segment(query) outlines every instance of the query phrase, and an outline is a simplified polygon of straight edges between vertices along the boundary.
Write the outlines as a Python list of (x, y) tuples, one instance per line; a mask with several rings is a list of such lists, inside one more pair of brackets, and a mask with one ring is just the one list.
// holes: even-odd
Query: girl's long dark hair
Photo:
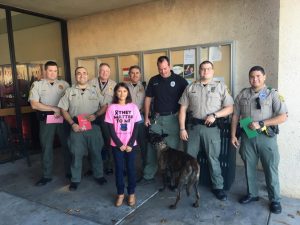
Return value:
[(114, 94), (112, 102), (114, 104), (118, 104), (119, 102), (119, 100), (117, 96), (117, 92), (120, 87), (121, 87), (125, 88), (128, 92), (128, 94), (126, 98), (126, 104), (129, 103), (133, 102), (132, 101), (132, 98), (128, 87), (126, 83), (122, 82), (121, 82), (117, 84), (114, 89)]

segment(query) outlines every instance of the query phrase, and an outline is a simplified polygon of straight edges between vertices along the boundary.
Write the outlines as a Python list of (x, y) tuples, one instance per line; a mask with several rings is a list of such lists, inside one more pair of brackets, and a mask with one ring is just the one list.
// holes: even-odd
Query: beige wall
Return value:
[(213, 0), (209, 1), (201, 0), (160, 0), (127, 8), (115, 10), (100, 14), (75, 19), (68, 21), (68, 29), (70, 50), (71, 70), (74, 70), (76, 57), (155, 49), (188, 45), (235, 40), (237, 41), (236, 61), (237, 75), (235, 93), (247, 84), (247, 73), (250, 66), (257, 64), (263, 65), (271, 76), (269, 80), (272, 86), (277, 86), (277, 74), (278, 70), (277, 66), (278, 56), (278, 28), (279, 0), (256, 0), (252, 1), (246, 0)]
[[(278, 137), (281, 157), (280, 170), (281, 185), (283, 194), (300, 198), (299, 178), (300, 164), (299, 137), (298, 133), (300, 109), (296, 96), (300, 96), (299, 90), (300, 76), (300, 52), (295, 50), (300, 48), (299, 40), (300, 34), (298, 22), (300, 9), (298, 0), (252, 0), (213, 0), (209, 1), (201, 0), (161, 0), (123, 9), (120, 9), (68, 21), (68, 28), (70, 51), (71, 69), (74, 70), (76, 57), (138, 51), (189, 45), (193, 45), (232, 40), (236, 41), (236, 59), (235, 63), (236, 73), (234, 91), (235, 95), (244, 87), (248, 86), (248, 69), (254, 65), (261, 65), (265, 68), (268, 75), (267, 84), (278, 89), (286, 97), (289, 110), (289, 121), (281, 127), (281, 133)], [(281, 17), (279, 25), (279, 9)], [(286, 79), (287, 72), (290, 79)]]
[(282, 194), (300, 198), (300, 146), (299, 148), (300, 140), (299, 130), (300, 118), (300, 106), (299, 101), (300, 91), (299, 87), (300, 83), (300, 43), (299, 39), (300, 35), (299, 17), (300, 7), (300, 0), (281, 0), (280, 11), (279, 55), (279, 74), (278, 85), (280, 92), (284, 95), (289, 111), (289, 117), (287, 122), (281, 126), (281, 133), (279, 137), (279, 145), (281, 157), (280, 166), (280, 177)]

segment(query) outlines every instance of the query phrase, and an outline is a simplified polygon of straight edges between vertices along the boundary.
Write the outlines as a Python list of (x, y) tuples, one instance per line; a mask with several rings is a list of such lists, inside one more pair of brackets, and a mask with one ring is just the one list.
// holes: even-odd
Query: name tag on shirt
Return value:
[(47, 115), (46, 122), (46, 124), (59, 124), (63, 123), (63, 118), (62, 116), (56, 117), (53, 115)]
[(92, 128), (91, 122), (89, 120), (88, 121), (86, 117), (89, 115), (86, 114), (81, 114), (77, 116), (78, 120), (78, 124), (81, 129), (81, 130), (85, 131), (93, 129)]

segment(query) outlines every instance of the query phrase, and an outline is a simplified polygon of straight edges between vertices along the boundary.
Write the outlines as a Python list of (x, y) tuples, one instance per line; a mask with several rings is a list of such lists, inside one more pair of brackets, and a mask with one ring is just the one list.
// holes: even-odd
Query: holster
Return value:
[(263, 131), (264, 134), (269, 137), (273, 137), (277, 135), (278, 133), (279, 135), (279, 129), (278, 125), (274, 125), (276, 126), (268, 126), (266, 130)]

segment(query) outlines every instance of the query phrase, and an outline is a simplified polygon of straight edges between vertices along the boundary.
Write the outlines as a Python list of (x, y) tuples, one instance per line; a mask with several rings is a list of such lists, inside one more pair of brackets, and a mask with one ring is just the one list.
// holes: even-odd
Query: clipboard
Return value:
[(245, 132), (248, 138), (250, 139), (255, 137), (258, 136), (258, 132), (256, 130), (252, 130), (248, 127), (251, 122), (253, 122), (252, 118), (251, 117), (247, 117), (240, 120), (240, 126)]

